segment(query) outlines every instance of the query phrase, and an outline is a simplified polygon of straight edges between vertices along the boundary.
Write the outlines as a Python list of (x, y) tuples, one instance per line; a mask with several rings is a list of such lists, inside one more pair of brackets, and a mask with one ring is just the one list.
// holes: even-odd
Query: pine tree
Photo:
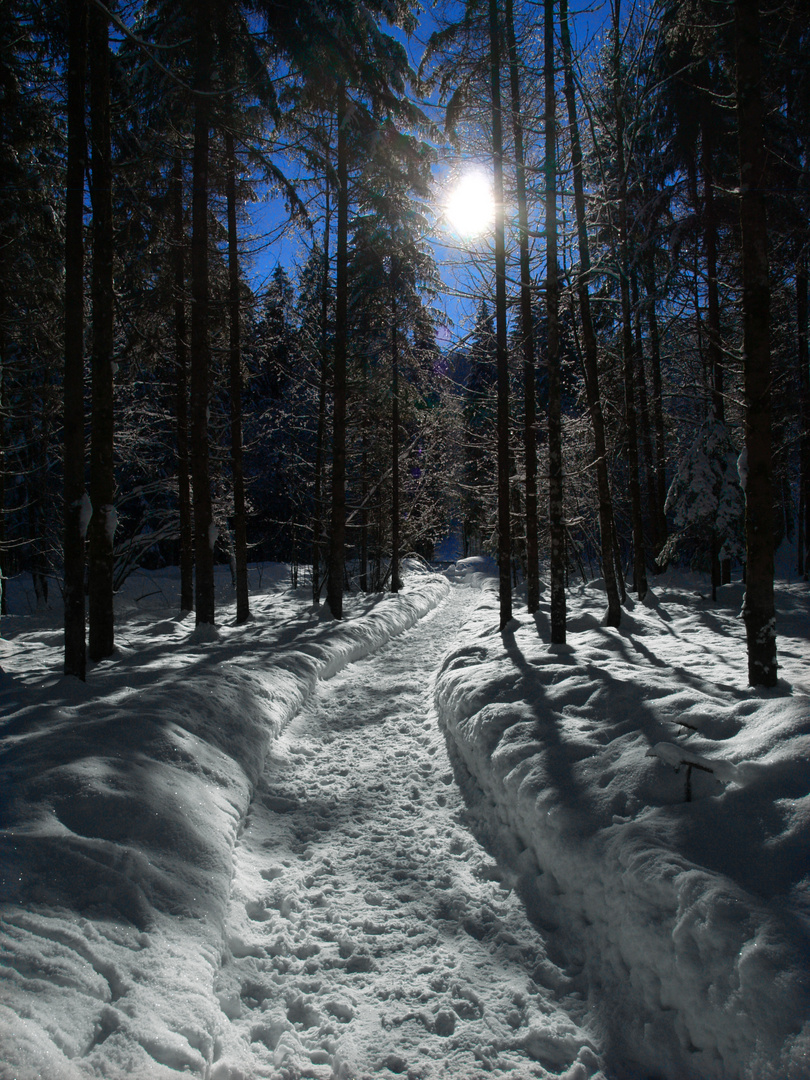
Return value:
[(191, 287), (192, 297), (190, 359), (190, 462), (193, 491), (193, 516), (195, 571), (195, 610), (197, 626), (215, 624), (214, 569), (214, 548), (216, 537), (211, 494), (209, 432), (208, 428), (210, 348), (209, 331), (209, 159), (213, 57), (213, 14), (210, 0), (198, 0), (195, 28), (197, 57), (195, 76), (194, 143), (192, 190)]
[(762, 113), (762, 78), (758, 0), (735, 0), (735, 18), (738, 128), (740, 171), (740, 210), (743, 286), (745, 429), (745, 466), (746, 590), (743, 612), (747, 635), (749, 681), (752, 685), (775, 686), (777, 681), (776, 625), (773, 589), (774, 564), (773, 541), (771, 429), (770, 293), (767, 245), (768, 240), (763, 178), (765, 166)]
[(613, 510), (608, 470), (606, 437), (598, 370), (598, 349), (590, 303), (591, 257), (586, 217), (583, 175), (583, 163), (575, 95), (567, 0), (560, 0), (560, 28), (563, 53), (564, 86), (569, 126), (578, 248), (580, 263), (577, 284), (580, 317), (582, 325), (584, 379), (594, 441), (594, 468), (597, 486), (601, 561), (608, 602), (607, 625), (619, 627), (621, 618), (621, 607), (612, 547), (614, 529)]
[(561, 410), (558, 256), (555, 63), (554, 48), (554, 0), (545, 0), (544, 7), (545, 172), (546, 296), (547, 337), (546, 351), (549, 386), (548, 423), (549, 457), (549, 517), (551, 541), (550, 562), (551, 592), (551, 640), (553, 644), (564, 644), (566, 639), (566, 607), (565, 592), (566, 536), (564, 519)]
[(89, 586), (89, 657), (96, 661), (110, 655), (114, 647), (114, 537), (117, 521), (114, 503), (115, 487), (113, 456), (114, 423), (113, 408), (113, 350), (114, 346), (113, 223), (110, 73), (110, 52), (107, 15), (92, 5), (89, 11), (90, 101), (92, 154), (90, 191), (93, 213), (92, 236), (92, 351), (91, 368), (92, 390), (90, 466), (90, 499), (93, 509), (88, 536)]
[(494, 238), (495, 242), (495, 321), (497, 392), (497, 475), (500, 629), (504, 629), (512, 617), (511, 520), (509, 473), (509, 376), (507, 330), (506, 267), (504, 209), (502, 110), (500, 84), (500, 26), (497, 0), (489, 0), (489, 57), (492, 131), (493, 193), (495, 208)]
[(89, 498), (85, 489), (84, 466), (84, 252), (83, 229), (84, 179), (86, 159), (85, 92), (88, 6), (86, 0), (70, 0), (68, 11), (68, 47), (67, 86), (68, 108), (68, 153), (66, 174), (65, 229), (64, 418), (64, 557), (65, 673), (84, 680), (86, 671), (85, 604), (84, 582), (85, 562), (85, 538), (89, 514)]

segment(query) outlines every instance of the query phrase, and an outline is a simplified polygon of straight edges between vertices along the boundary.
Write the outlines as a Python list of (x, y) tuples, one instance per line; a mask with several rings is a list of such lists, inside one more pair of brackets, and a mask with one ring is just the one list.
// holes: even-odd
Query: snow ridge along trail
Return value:
[(226, 1022), (209, 1074), (210, 1080), (296, 1080), (300, 1077), (346, 1080), (404, 1075), (410, 1078), (549, 1077), (585, 1080), (599, 1072), (593, 1039), (580, 1025), (585, 1006), (572, 981), (547, 958), (543, 943), (493, 861), (471, 836), (432, 705), (431, 675), (480, 595), (465, 587), (455, 587), (453, 597), (400, 637), (326, 681), (273, 747), (236, 850), (231, 900), (226, 922), (226, 950), (215, 988)]

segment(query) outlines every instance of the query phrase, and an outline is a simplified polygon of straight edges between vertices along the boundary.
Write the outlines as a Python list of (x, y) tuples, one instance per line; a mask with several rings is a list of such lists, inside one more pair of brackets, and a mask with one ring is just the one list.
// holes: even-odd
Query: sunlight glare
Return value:
[(446, 204), (447, 217), (454, 229), (463, 237), (475, 237), (485, 232), (491, 227), (494, 217), (494, 208), (491, 183), (490, 179), (482, 172), (469, 172), (460, 177), (450, 194)]

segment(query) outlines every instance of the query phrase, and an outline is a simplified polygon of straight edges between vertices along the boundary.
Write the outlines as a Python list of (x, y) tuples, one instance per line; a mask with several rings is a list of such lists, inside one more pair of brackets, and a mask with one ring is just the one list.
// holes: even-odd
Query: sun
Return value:
[(491, 180), (484, 172), (473, 171), (461, 175), (450, 193), (445, 206), (446, 216), (453, 227), (462, 237), (471, 238), (482, 234), (491, 228), (494, 217), (494, 207)]

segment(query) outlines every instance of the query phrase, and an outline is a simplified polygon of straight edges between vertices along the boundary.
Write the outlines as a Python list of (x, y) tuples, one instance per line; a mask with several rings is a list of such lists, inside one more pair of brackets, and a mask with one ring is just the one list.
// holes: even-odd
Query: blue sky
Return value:
[[(276, 266), (282, 263), (294, 280), (296, 268), (302, 266), (307, 256), (308, 237), (295, 227), (282, 234), (287, 215), (283, 200), (269, 192), (246, 208), (251, 223), (250, 232), (255, 239), (246, 246), (250, 257), (248, 276), (254, 290), (261, 293)], [(451, 296), (453, 285), (460, 283), (449, 266), (452, 248), (458, 246), (457, 239), (445, 225), (433, 246), (442, 277), (448, 287), (448, 293), (439, 300), (439, 306), (446, 310), (455, 327), (454, 334), (463, 334), (465, 325), (474, 318), (477, 302)], [(609, 6), (605, 0), (596, 0), (591, 4), (571, 4), (570, 20), (574, 49), (582, 48), (592, 39), (609, 15)], [(426, 41), (437, 26), (432, 9), (424, 11), (418, 32), (410, 39), (395, 29), (391, 32), (402, 40), (408, 50), (413, 66), (417, 67)], [(436, 170), (438, 199), (445, 197), (449, 165), (440, 162)], [(480, 261), (484, 250), (479, 242), (474, 245)], [(537, 18), (542, 19), (542, 7), (537, 4)], [(440, 119), (442, 111), (434, 111), (435, 118)], [(486, 169), (486, 161), (475, 165)]]

